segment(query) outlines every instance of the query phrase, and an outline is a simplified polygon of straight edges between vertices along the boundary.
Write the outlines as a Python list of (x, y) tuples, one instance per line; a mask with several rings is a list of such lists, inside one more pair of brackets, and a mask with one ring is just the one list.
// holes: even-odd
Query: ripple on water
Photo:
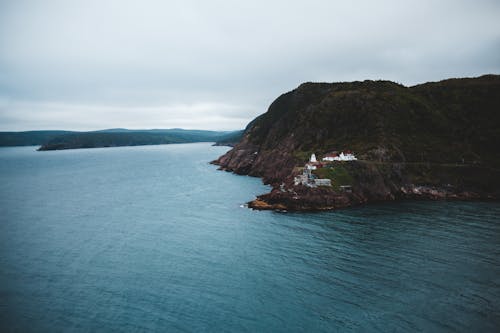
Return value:
[(495, 331), (500, 325), (500, 207), (499, 203), (433, 202), (414, 202), (382, 204), (322, 213), (282, 213), (254, 211), (240, 207), (257, 195), (269, 190), (258, 179), (221, 172), (207, 163), (228, 149), (207, 144), (191, 144), (52, 152), (38, 153), (31, 147), (0, 149), (0, 322), (3, 331), (218, 331), (257, 332), (404, 331)]

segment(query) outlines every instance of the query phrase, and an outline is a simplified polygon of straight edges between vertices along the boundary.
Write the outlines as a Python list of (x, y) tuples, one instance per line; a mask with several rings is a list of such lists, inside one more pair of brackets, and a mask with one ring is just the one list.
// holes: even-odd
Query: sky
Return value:
[(38, 130), (43, 129), (92, 130), (108, 128), (179, 128), (222, 130), (243, 129), (248, 122), (266, 111), (273, 99), (305, 82), (331, 82), (382, 79), (409, 85), (455, 77), (474, 77), (489, 73), (500, 74), (500, 1), (494, 0), (352, 0), (266, 1), (122, 0), (11, 0), (0, 0), (0, 131)]

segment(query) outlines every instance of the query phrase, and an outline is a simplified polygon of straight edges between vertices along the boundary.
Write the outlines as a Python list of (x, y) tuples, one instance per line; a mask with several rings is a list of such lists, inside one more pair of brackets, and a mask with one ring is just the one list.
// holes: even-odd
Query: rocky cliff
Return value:
[[(328, 209), (375, 201), (392, 200), (404, 198), (455, 198), (460, 199), (483, 198), (498, 198), (500, 181), (500, 156), (497, 145), (500, 141), (500, 75), (486, 75), (478, 78), (453, 79), (408, 87), (388, 81), (374, 81), (331, 83), (304, 83), (294, 90), (280, 96), (272, 103), (267, 112), (253, 120), (247, 127), (240, 142), (231, 150), (214, 162), (224, 170), (263, 178), (264, 182), (273, 185), (273, 191), (250, 205), (256, 208), (303, 209)], [(331, 151), (342, 151), (348, 149), (355, 152), (359, 160), (354, 162), (339, 162), (336, 166), (344, 176), (340, 180), (332, 173), (326, 173), (333, 183), (332, 187), (311, 188), (293, 185), (293, 177), (313, 152), (320, 156)], [(340, 191), (341, 182), (352, 187), (350, 192)]]

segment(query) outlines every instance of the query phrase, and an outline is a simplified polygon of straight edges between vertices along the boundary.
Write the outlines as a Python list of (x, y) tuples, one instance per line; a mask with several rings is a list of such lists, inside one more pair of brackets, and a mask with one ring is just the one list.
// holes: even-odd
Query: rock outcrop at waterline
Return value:
[[(246, 128), (241, 141), (231, 150), (214, 162), (224, 170), (263, 178), (264, 182), (273, 185), (271, 193), (260, 196), (248, 206), (259, 209), (320, 210), (340, 208), (369, 202), (414, 198), (437, 199), (495, 199), (499, 197), (500, 179), (500, 156), (497, 145), (500, 140), (500, 75), (487, 75), (471, 79), (453, 79), (411, 87), (407, 87), (388, 81), (371, 81), (340, 83), (304, 83), (294, 90), (282, 95), (271, 104), (268, 111), (251, 122)], [(338, 177), (334, 172), (324, 172), (332, 181), (333, 187), (310, 188), (300, 185), (295, 187), (292, 180), (311, 153), (321, 156), (332, 151), (341, 151), (348, 149), (356, 152), (358, 161), (336, 163), (334, 167), (342, 177)], [(349, 191), (344, 190), (344, 185), (349, 185)]]

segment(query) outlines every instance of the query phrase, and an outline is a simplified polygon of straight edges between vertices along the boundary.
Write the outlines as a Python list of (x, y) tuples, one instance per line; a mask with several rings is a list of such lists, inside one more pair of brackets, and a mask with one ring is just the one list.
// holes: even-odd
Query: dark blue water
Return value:
[(207, 163), (228, 149), (207, 144), (189, 144), (41, 152), (35, 152), (33, 147), (0, 149), (0, 320), (2, 331), (39, 332), (147, 332), (251, 332), (406, 331), (494, 332), (500, 325), (500, 203), (430, 202), (376, 205), (334, 212), (310, 214), (257, 212), (239, 206), (268, 189), (257, 179), (218, 171)]

